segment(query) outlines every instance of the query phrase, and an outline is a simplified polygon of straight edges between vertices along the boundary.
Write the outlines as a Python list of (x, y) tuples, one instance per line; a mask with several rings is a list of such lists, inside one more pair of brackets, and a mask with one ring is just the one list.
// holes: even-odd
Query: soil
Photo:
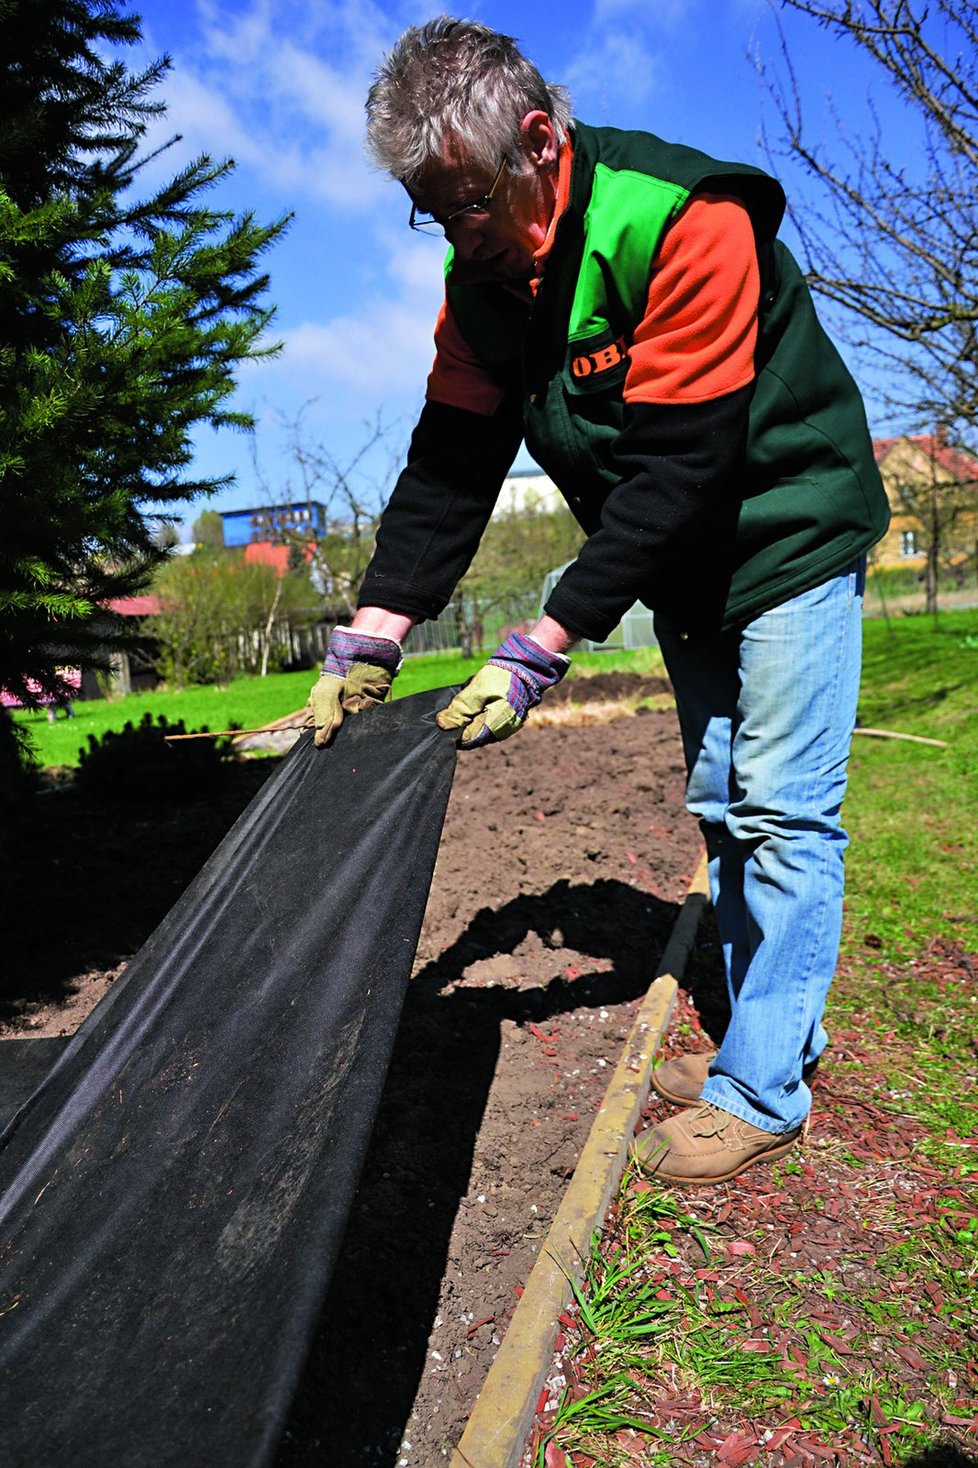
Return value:
[[(659, 710), (591, 724), (596, 701), (663, 693), (662, 681), (603, 675), (589, 680), (579, 726), (529, 727), (516, 739), (459, 760), (412, 983), (345, 1247), (278, 1458), (278, 1468), (317, 1464), (429, 1464), (444, 1461), (459, 1437), (579, 1155), (700, 853), (699, 832), (682, 810), (683, 762), (673, 712)], [(270, 771), (271, 760), (232, 766), (209, 797), (161, 804), (93, 803), (68, 785), (42, 795), (5, 878), (8, 896), (5, 977), (0, 993), (0, 1038), (69, 1034), (109, 987)], [(62, 921), (42, 923), (34, 898), (42, 882)]]

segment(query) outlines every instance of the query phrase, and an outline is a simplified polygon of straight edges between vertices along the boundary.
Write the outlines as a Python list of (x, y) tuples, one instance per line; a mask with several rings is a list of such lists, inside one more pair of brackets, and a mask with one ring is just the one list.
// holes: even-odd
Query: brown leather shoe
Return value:
[(786, 1133), (770, 1133), (708, 1103), (702, 1102), (639, 1134), (632, 1145), (632, 1155), (643, 1171), (657, 1180), (703, 1184), (720, 1182), (734, 1177), (756, 1162), (774, 1160), (790, 1151), (801, 1132), (800, 1127)]
[[(690, 1106), (697, 1102), (708, 1077), (709, 1067), (717, 1053), (713, 1050), (680, 1056), (664, 1062), (652, 1072), (651, 1085), (660, 1096), (676, 1104)], [(818, 1059), (803, 1067), (803, 1078), (807, 1081), (813, 1076), (818, 1066)]]
[(715, 1050), (684, 1055), (664, 1062), (652, 1071), (651, 1086), (665, 1099), (681, 1105), (692, 1105), (697, 1101), (708, 1076), (709, 1067), (715, 1056)]

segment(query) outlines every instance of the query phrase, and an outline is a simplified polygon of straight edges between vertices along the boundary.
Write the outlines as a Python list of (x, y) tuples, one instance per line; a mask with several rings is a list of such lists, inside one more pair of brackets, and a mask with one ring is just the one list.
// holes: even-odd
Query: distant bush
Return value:
[(106, 731), (99, 739), (89, 733), (88, 748), (80, 752), (76, 783), (78, 789), (88, 793), (131, 800), (154, 801), (196, 794), (212, 786), (233, 754), (229, 738), (191, 739), (168, 743), (167, 736), (187, 734), (183, 720), (171, 724), (164, 715), (153, 716), (148, 711), (137, 726), (128, 721), (121, 731)]

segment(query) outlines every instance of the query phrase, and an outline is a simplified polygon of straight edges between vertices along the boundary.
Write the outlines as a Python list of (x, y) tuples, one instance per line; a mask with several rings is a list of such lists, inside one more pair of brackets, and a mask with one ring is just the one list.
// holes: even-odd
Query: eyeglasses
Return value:
[(479, 199), (463, 206), (444, 217), (420, 211), (413, 203), (408, 225), (412, 229), (438, 236), (447, 235), (449, 229), (458, 224), (474, 223), (486, 218), (489, 214), (493, 196), (502, 177), (507, 161), (505, 155), (487, 194)]

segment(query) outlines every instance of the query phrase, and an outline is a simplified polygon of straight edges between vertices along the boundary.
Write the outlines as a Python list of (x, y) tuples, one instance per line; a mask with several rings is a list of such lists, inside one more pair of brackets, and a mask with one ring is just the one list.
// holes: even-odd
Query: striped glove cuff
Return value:
[(528, 712), (540, 702), (544, 693), (561, 680), (570, 665), (570, 659), (562, 654), (550, 652), (525, 635), (513, 631), (488, 660), (488, 665), (507, 670), (511, 675), (510, 690), (506, 701), (522, 720)]
[(395, 640), (354, 631), (348, 627), (336, 626), (330, 636), (322, 670), (324, 674), (345, 678), (354, 662), (364, 662), (384, 668), (394, 677), (403, 662), (402, 645)]

